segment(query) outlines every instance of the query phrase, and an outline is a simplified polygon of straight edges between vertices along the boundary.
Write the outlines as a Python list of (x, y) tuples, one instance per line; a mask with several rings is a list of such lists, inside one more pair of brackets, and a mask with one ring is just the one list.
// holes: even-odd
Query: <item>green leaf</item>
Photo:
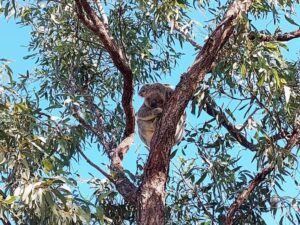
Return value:
[(275, 50), (279, 47), (274, 43), (270, 42), (266, 42), (265, 44), (265, 48), (266, 47), (270, 49)]
[(246, 68), (244, 64), (242, 64), (241, 69), (241, 73), (242, 77), (245, 77), (246, 73)]
[(24, 103), (21, 103), (15, 104), (15, 111), (20, 112), (27, 111), (28, 109), (28, 105), (27, 104), (23, 102)]
[(279, 77), (278, 73), (276, 69), (272, 68), (272, 71), (275, 78), (277, 88), (280, 88), (281, 86), (280, 78)]
[(206, 172), (204, 172), (201, 176), (196, 182), (195, 184), (198, 185), (200, 185), (202, 182), (206, 177), (208, 173)]
[(291, 17), (288, 16), (290, 15), (285, 14), (285, 19), (290, 23), (293, 25), (299, 26), (299, 24), (294, 21)]
[(56, 197), (60, 199), (61, 202), (65, 205), (67, 200), (66, 200), (65, 196), (61, 194), (58, 190), (54, 189), (53, 188), (52, 192)]
[(108, 196), (113, 192), (109, 191), (107, 192), (101, 193), (98, 197), (99, 202), (101, 202)]
[(283, 225), (283, 222), (284, 216), (282, 216), (279, 222), (279, 225)]
[(7, 17), (9, 13), (10, 2), (8, 1), (6, 4), (4, 11), (4, 16)]
[(12, 83), (13, 83), (12, 75), (13, 73), (12, 69), (6, 64), (4, 66), (7, 74), (9, 78), (11, 84)]
[(17, 196), (8, 196), (3, 202), (3, 203), (8, 204), (12, 204), (14, 201), (15, 203), (15, 201), (17, 198)]
[(62, 105), (60, 104), (54, 104), (50, 106), (45, 109), (46, 111), (51, 109), (55, 109), (62, 108)]
[(86, 211), (81, 208), (78, 208), (77, 211), (78, 215), (82, 221), (86, 222), (84, 223), (89, 223), (90, 219), (91, 219), (91, 215), (90, 213)]
[(174, 158), (177, 152), (177, 149), (173, 151), (170, 156), (170, 159)]
[(100, 221), (100, 224), (104, 224), (104, 213), (103, 208), (99, 207), (97, 207), (96, 210), (97, 216)]
[(47, 173), (53, 170), (53, 166), (50, 160), (46, 159), (42, 161), (45, 172)]
[(260, 87), (262, 87), (265, 81), (265, 75), (262, 75), (259, 79), (258, 83), (256, 84)]
[(55, 203), (53, 200), (51, 193), (48, 191), (47, 191), (43, 193), (45, 197), (46, 201), (47, 202), (49, 207), (53, 206)]

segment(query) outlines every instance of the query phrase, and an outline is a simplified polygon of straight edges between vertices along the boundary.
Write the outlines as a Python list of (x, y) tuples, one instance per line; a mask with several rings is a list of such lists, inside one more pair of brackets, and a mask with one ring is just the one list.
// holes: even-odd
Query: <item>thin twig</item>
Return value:
[(112, 178), (112, 176), (107, 173), (103, 170), (97, 165), (94, 163), (85, 155), (80, 146), (77, 146), (77, 149), (78, 151), (87, 162), (89, 164), (102, 174), (109, 180), (113, 183), (116, 181)]
[(73, 115), (82, 126), (86, 129), (93, 133), (98, 139), (101, 144), (102, 144), (106, 151), (110, 149), (109, 147), (110, 147), (108, 143), (106, 141), (103, 135), (103, 133), (99, 133), (102, 131), (100, 130), (98, 130), (91, 125), (89, 124), (83, 119), (79, 110), (77, 107), (73, 107)]

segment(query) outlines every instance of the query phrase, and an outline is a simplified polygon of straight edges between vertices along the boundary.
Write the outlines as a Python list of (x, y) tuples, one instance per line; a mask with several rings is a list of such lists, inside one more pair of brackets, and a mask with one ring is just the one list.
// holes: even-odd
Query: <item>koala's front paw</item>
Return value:
[(152, 111), (154, 115), (158, 115), (162, 113), (163, 109), (162, 111), (162, 108), (154, 108), (156, 109), (152, 109), (154, 110)]

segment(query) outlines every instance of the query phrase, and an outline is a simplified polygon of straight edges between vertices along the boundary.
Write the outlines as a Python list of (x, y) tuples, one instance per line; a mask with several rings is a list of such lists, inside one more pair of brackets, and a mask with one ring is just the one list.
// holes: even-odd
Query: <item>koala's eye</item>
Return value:
[(156, 102), (159, 104), (163, 104), (163, 99), (162, 101), (161, 99)]

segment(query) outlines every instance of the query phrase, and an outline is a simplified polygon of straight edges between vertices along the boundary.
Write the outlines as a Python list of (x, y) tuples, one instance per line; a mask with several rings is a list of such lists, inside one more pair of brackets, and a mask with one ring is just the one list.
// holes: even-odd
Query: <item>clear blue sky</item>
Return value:
[[(27, 70), (32, 71), (35, 66), (33, 61), (25, 60), (22, 58), (28, 54), (26, 45), (29, 43), (30, 37), (30, 27), (21, 27), (12, 20), (8, 22), (1, 16), (0, 23), (0, 28), (1, 32), (0, 39), (0, 51), (1, 53), (0, 58), (4, 58), (12, 60), (11, 66), (16, 78), (19, 73), (24, 74)], [(183, 46), (185, 54), (180, 62), (180, 66), (177, 66), (172, 73), (172, 77), (167, 77), (162, 80), (163, 83), (169, 83), (175, 86), (178, 82), (182, 73), (190, 66), (194, 59), (194, 48), (187, 44)], [(124, 165), (126, 165), (126, 169), (135, 170), (136, 150), (146, 156), (147, 152), (137, 136), (135, 142), (124, 161)], [(77, 171), (76, 170), (80, 171), (83, 180), (82, 189), (83, 191), (88, 190), (88, 186), (84, 184), (84, 180), (91, 178), (88, 172), (91, 172), (97, 176), (100, 174), (92, 169), (82, 160), (79, 165), (75, 163), (71, 170)], [(285, 52), (286, 57), (292, 59), (299, 58), (300, 45), (298, 40), (289, 41), (290, 52)], [(293, 185), (289, 185), (293, 181), (289, 181), (284, 187), (287, 193), (284, 195), (293, 195), (297, 194), (299, 190)], [(253, 165), (249, 161), (249, 157), (253, 154), (243, 152), (242, 164), (247, 167), (252, 167)], [(272, 27), (273, 25), (270, 18), (263, 21), (259, 26), (263, 29)], [(137, 94), (134, 98), (134, 108), (137, 110), (142, 103), (142, 99)], [(287, 23), (284, 23), (285, 32), (295, 30), (298, 28)], [(199, 123), (199, 120), (196, 120), (189, 112), (188, 118), (188, 122), (194, 124)], [(274, 220), (269, 216), (267, 216), (268, 224), (274, 224)], [(239, 118), (241, 123), (244, 118)], [(203, 122), (205, 118), (201, 118), (201, 122)], [(94, 154), (90, 151), (90, 157)], [(100, 163), (96, 159), (95, 163)], [(300, 12), (299, 7), (296, 11)], [(102, 157), (99, 153), (99, 158)], [(300, 20), (296, 21), (300, 23)]]

